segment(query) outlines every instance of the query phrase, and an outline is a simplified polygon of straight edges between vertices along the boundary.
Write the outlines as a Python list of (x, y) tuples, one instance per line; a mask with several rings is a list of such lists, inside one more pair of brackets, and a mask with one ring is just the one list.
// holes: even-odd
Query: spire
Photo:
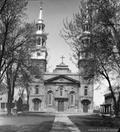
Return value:
[(43, 23), (43, 1), (41, 0), (40, 3), (40, 10), (39, 14), (38, 23)]
[(44, 33), (45, 24), (43, 22), (43, 1), (41, 0), (40, 3), (40, 9), (39, 14), (38, 21), (36, 25), (37, 25), (37, 29), (36, 34), (41, 35)]
[(38, 60), (42, 61), (40, 60), (44, 60), (44, 63), (43, 63), (45, 66), (44, 66), (46, 70), (46, 63), (47, 53), (46, 43), (47, 37), (47, 33), (45, 31), (45, 25), (43, 21), (43, 4), (42, 0), (41, 0), (40, 5), (39, 11), (38, 20), (36, 24), (36, 30), (35, 34), (36, 40), (34, 50), (33, 50), (31, 58), (34, 60), (38, 59)]
[(37, 25), (36, 23), (37, 28), (36, 35), (36, 41), (37, 39), (36, 43), (38, 48), (39, 48), (39, 46), (45, 47), (46, 46), (47, 34), (45, 32), (45, 25), (43, 21), (43, 0), (41, 0), (40, 3), (40, 9)]
[(89, 3), (90, 5), (89, 0), (86, 0), (86, 4), (85, 13), (85, 19), (83, 25), (83, 32), (86, 34), (90, 34), (90, 22), (89, 24), (90, 20), (89, 7)]

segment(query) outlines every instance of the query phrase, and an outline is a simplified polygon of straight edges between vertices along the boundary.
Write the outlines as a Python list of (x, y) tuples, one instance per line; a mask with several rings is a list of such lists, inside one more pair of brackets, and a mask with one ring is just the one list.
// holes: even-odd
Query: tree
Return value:
[(96, 17), (97, 15), (96, 19), (97, 18), (96, 20), (97, 24), (103, 25), (105, 28), (109, 28), (111, 29), (111, 33), (113, 37), (114, 41), (115, 44), (116, 42), (116, 45), (119, 51), (120, 51), (120, 47), (119, 44), (120, 40), (119, 38), (120, 32), (119, 28), (120, 30), (120, 24), (119, 26), (120, 18), (120, 1), (118, 0), (108, 0), (102, 1), (104, 0), (100, 0), (95, 2), (94, 3), (96, 7), (97, 13)]
[[(6, 74), (8, 90), (8, 114), (11, 114), (11, 107), (12, 109), (11, 105), (13, 101), (14, 97), (14, 95), (15, 87), (16, 87), (21, 84), (23, 85), (20, 86), (23, 86), (24, 85), (28, 92), (28, 86), (30, 85), (28, 85), (31, 80), (31, 76), (29, 68), (31, 67), (30, 58), (30, 52), (31, 44), (33, 44), (34, 37), (31, 36), (33, 36), (34, 26), (33, 24), (26, 24), (24, 25), (26, 26), (22, 27), (22, 30), (21, 34), (22, 38), (20, 38), (19, 44), (20, 46), (16, 50), (12, 52), (14, 54), (10, 57), (14, 60), (13, 61), (9, 67), (7, 69)], [(14, 45), (17, 43), (13, 43)], [(20, 84), (19, 82), (20, 80)], [(17, 42), (18, 44), (18, 41)], [(24, 79), (21, 79), (22, 78)]]
[[(115, 96), (115, 90), (112, 85), (111, 82), (110, 77), (109, 75), (110, 71), (116, 71), (120, 73), (120, 51), (119, 53), (120, 49), (119, 43), (120, 41), (120, 28), (119, 24), (120, 20), (120, 14), (119, 10), (120, 4), (119, 6), (119, 1), (109, 0), (104, 0), (106, 1), (100, 0), (95, 3), (96, 11), (97, 9), (96, 17), (96, 21), (95, 21), (99, 28), (99, 32), (101, 27), (105, 30), (107, 31), (107, 35), (109, 32), (109, 35), (105, 37), (106, 36), (102, 36), (101, 38), (105, 38), (104, 40), (109, 36), (110, 36), (109, 39), (110, 41), (107, 42), (107, 47), (106, 52), (111, 51), (108, 53), (109, 55), (106, 62), (108, 62), (107, 67), (108, 68), (104, 67), (107, 66), (103, 63), (102, 63), (101, 62), (103, 70), (101, 74), (103, 75), (108, 82), (109, 86), (109, 89), (111, 93), (113, 99), (114, 105), (114, 112), (116, 116), (117, 116), (119, 112), (119, 108), (120, 94), (118, 94), (119, 96), (117, 99)], [(112, 41), (112, 43), (111, 48), (108, 47), (108, 45), (109, 47)], [(105, 41), (103, 41), (101, 44), (105, 42)], [(104, 48), (106, 46), (105, 44)], [(103, 62), (103, 59), (102, 61)]]
[(0, 13), (0, 73), (1, 71), (0, 78), (0, 83), (3, 80), (5, 73), (7, 69), (11, 64), (14, 60), (13, 56), (12, 58), (13, 51), (14, 51), (22, 45), (19, 42), (21, 37), (22, 38), (21, 34), (22, 30), (20, 30), (21, 22), (22, 17), (24, 16), (24, 12), (27, 4), (27, 0), (20, 0), (22, 1), (16, 0), (3, 0), (1, 1), (0, 2), (1, 3), (0, 10), (1, 10)]
[[(7, 78), (8, 97), (8, 114), (12, 113), (11, 112), (11, 107), (14, 95), (14, 90), (16, 83), (18, 75), (20, 68), (24, 67), (24, 69), (28, 69), (26, 68), (27, 66), (26, 65), (28, 61), (29, 56), (28, 54), (30, 46), (29, 47), (30, 43), (29, 42), (33, 39), (29, 39), (31, 38), (31, 33), (33, 33), (33, 28), (29, 28), (33, 26), (31, 26), (28, 24), (27, 23), (24, 27), (24, 22), (25, 10), (28, 2), (26, 1), (28, 0), (2, 0), (1, 2), (0, 0), (1, 5), (0, 6), (0, 48), (0, 73), (1, 71), (0, 77), (0, 81), (1, 83), (4, 78)], [(26, 47), (25, 45), (26, 43)]]
[[(78, 13), (74, 15), (73, 20), (69, 22), (70, 21), (66, 21), (66, 23), (64, 23), (64, 29), (63, 36), (65, 40), (69, 43), (72, 48), (74, 52), (74, 56), (79, 60), (81, 56), (85, 53), (85, 55), (91, 56), (92, 55), (94, 59), (94, 76), (95, 77), (100, 79), (100, 77), (101, 77), (107, 80), (109, 87), (109, 89), (111, 92), (114, 103), (115, 109), (114, 110), (115, 115), (118, 115), (118, 105), (119, 99), (118, 101), (115, 97), (114, 89), (113, 89), (111, 81), (110, 76), (111, 71), (113, 71), (113, 67), (115, 69), (119, 68), (114, 60), (115, 55), (113, 51), (113, 48), (116, 44), (115, 37), (113, 37), (113, 35), (111, 31), (111, 28), (109, 28), (109, 25), (107, 27), (103, 22), (101, 25), (101, 21), (105, 20), (104, 21), (109, 24), (106, 18), (108, 16), (110, 17), (109, 20), (111, 19), (111, 14), (112, 14), (114, 18), (114, 14), (111, 13), (115, 7), (113, 6), (114, 8), (111, 8), (111, 3), (107, 3), (110, 1), (106, 0), (102, 0), (98, 1), (93, 0), (90, 0), (86, 1), (81, 1), (81, 4), (80, 9)], [(100, 6), (102, 6), (109, 11), (110, 14), (109, 15), (104, 13), (101, 10), (102, 7)], [(83, 37), (87, 35), (88, 37), (89, 35), (90, 40), (85, 42), (84, 40), (83, 42)], [(86, 65), (86, 69), (91, 65), (89, 64), (90, 65)], [(104, 4), (102, 3), (106, 3), (106, 5)], [(106, 16), (105, 18), (104, 14), (106, 15)], [(93, 71), (89, 70), (92, 72), (93, 72)], [(110, 6), (107, 5), (109, 4)], [(87, 30), (86, 28), (87, 26)]]
[(1, 0), (0, 3), (0, 14), (1, 14), (5, 7), (5, 5), (6, 5), (8, 0)]

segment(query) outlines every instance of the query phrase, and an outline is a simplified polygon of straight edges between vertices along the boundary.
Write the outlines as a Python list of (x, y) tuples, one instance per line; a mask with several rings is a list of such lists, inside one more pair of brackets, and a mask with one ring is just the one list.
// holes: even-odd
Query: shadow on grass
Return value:
[[(98, 131), (102, 132), (103, 129), (103, 127), (105, 132), (110, 132), (110, 131), (112, 132), (116, 132), (117, 130), (120, 126), (120, 119), (118, 118), (119, 119), (114, 119), (109, 117), (105, 117), (105, 118), (98, 116), (94, 115), (90, 116), (92, 115), (88, 115), (84, 116), (69, 116), (69, 118), (70, 118), (72, 122), (74, 122), (77, 127), (83, 132), (94, 131), (94, 132)], [(90, 129), (93, 128), (94, 128), (94, 130)], [(113, 128), (113, 131), (112, 130)]]
[(18, 127), (18, 126), (9, 125), (5, 126), (0, 126), (0, 132), (49, 132), (50, 131), (52, 127), (53, 121), (47, 121), (43, 122), (41, 124), (37, 124), (33, 125), (34, 124), (30, 125), (23, 125)]

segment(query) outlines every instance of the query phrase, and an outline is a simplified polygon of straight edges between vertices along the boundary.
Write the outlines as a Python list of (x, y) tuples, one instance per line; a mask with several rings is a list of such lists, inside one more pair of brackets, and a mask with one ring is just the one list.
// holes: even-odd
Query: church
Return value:
[[(43, 9), (41, 5), (40, 10), (39, 17), (36, 26), (37, 26), (37, 30), (35, 34), (36, 38), (36, 43), (34, 48), (31, 52), (31, 60), (33, 65), (38, 67), (40, 70), (42, 75), (41, 77), (34, 75), (33, 76), (33, 80), (31, 84), (30, 83), (29, 107), (29, 111), (36, 112), (87, 112), (85, 113), (94, 111), (93, 110), (93, 94), (94, 90), (93, 89), (93, 80), (91, 76), (87, 75), (86, 70), (90, 70), (92, 69), (88, 68), (85, 69), (86, 65), (92, 62), (93, 64), (93, 58), (89, 55), (85, 55), (85, 53), (81, 54), (78, 62), (78, 66), (79, 72), (77, 73), (72, 73), (67, 64), (63, 61), (63, 56), (61, 63), (57, 65), (56, 66), (52, 73), (48, 72), (47, 69), (47, 60), (48, 54), (46, 46), (47, 37), (47, 33), (45, 31), (45, 25), (43, 19)], [(88, 29), (86, 27), (83, 34), (83, 39), (84, 43), (89, 42), (89, 31), (85, 31)], [(87, 25), (87, 23), (85, 23), (85, 28)]]

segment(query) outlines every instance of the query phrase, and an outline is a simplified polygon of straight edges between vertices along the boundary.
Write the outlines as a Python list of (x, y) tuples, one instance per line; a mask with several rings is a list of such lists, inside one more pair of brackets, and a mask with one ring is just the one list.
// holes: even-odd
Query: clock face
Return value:
[(37, 58), (44, 59), (45, 59), (45, 52), (39, 52), (41, 51), (37, 52)]
[(42, 51), (35, 51), (37, 52), (33, 52), (31, 56), (32, 59), (46, 59), (46, 52)]
[(40, 56), (42, 54), (39, 52), (37, 52), (37, 56)]

